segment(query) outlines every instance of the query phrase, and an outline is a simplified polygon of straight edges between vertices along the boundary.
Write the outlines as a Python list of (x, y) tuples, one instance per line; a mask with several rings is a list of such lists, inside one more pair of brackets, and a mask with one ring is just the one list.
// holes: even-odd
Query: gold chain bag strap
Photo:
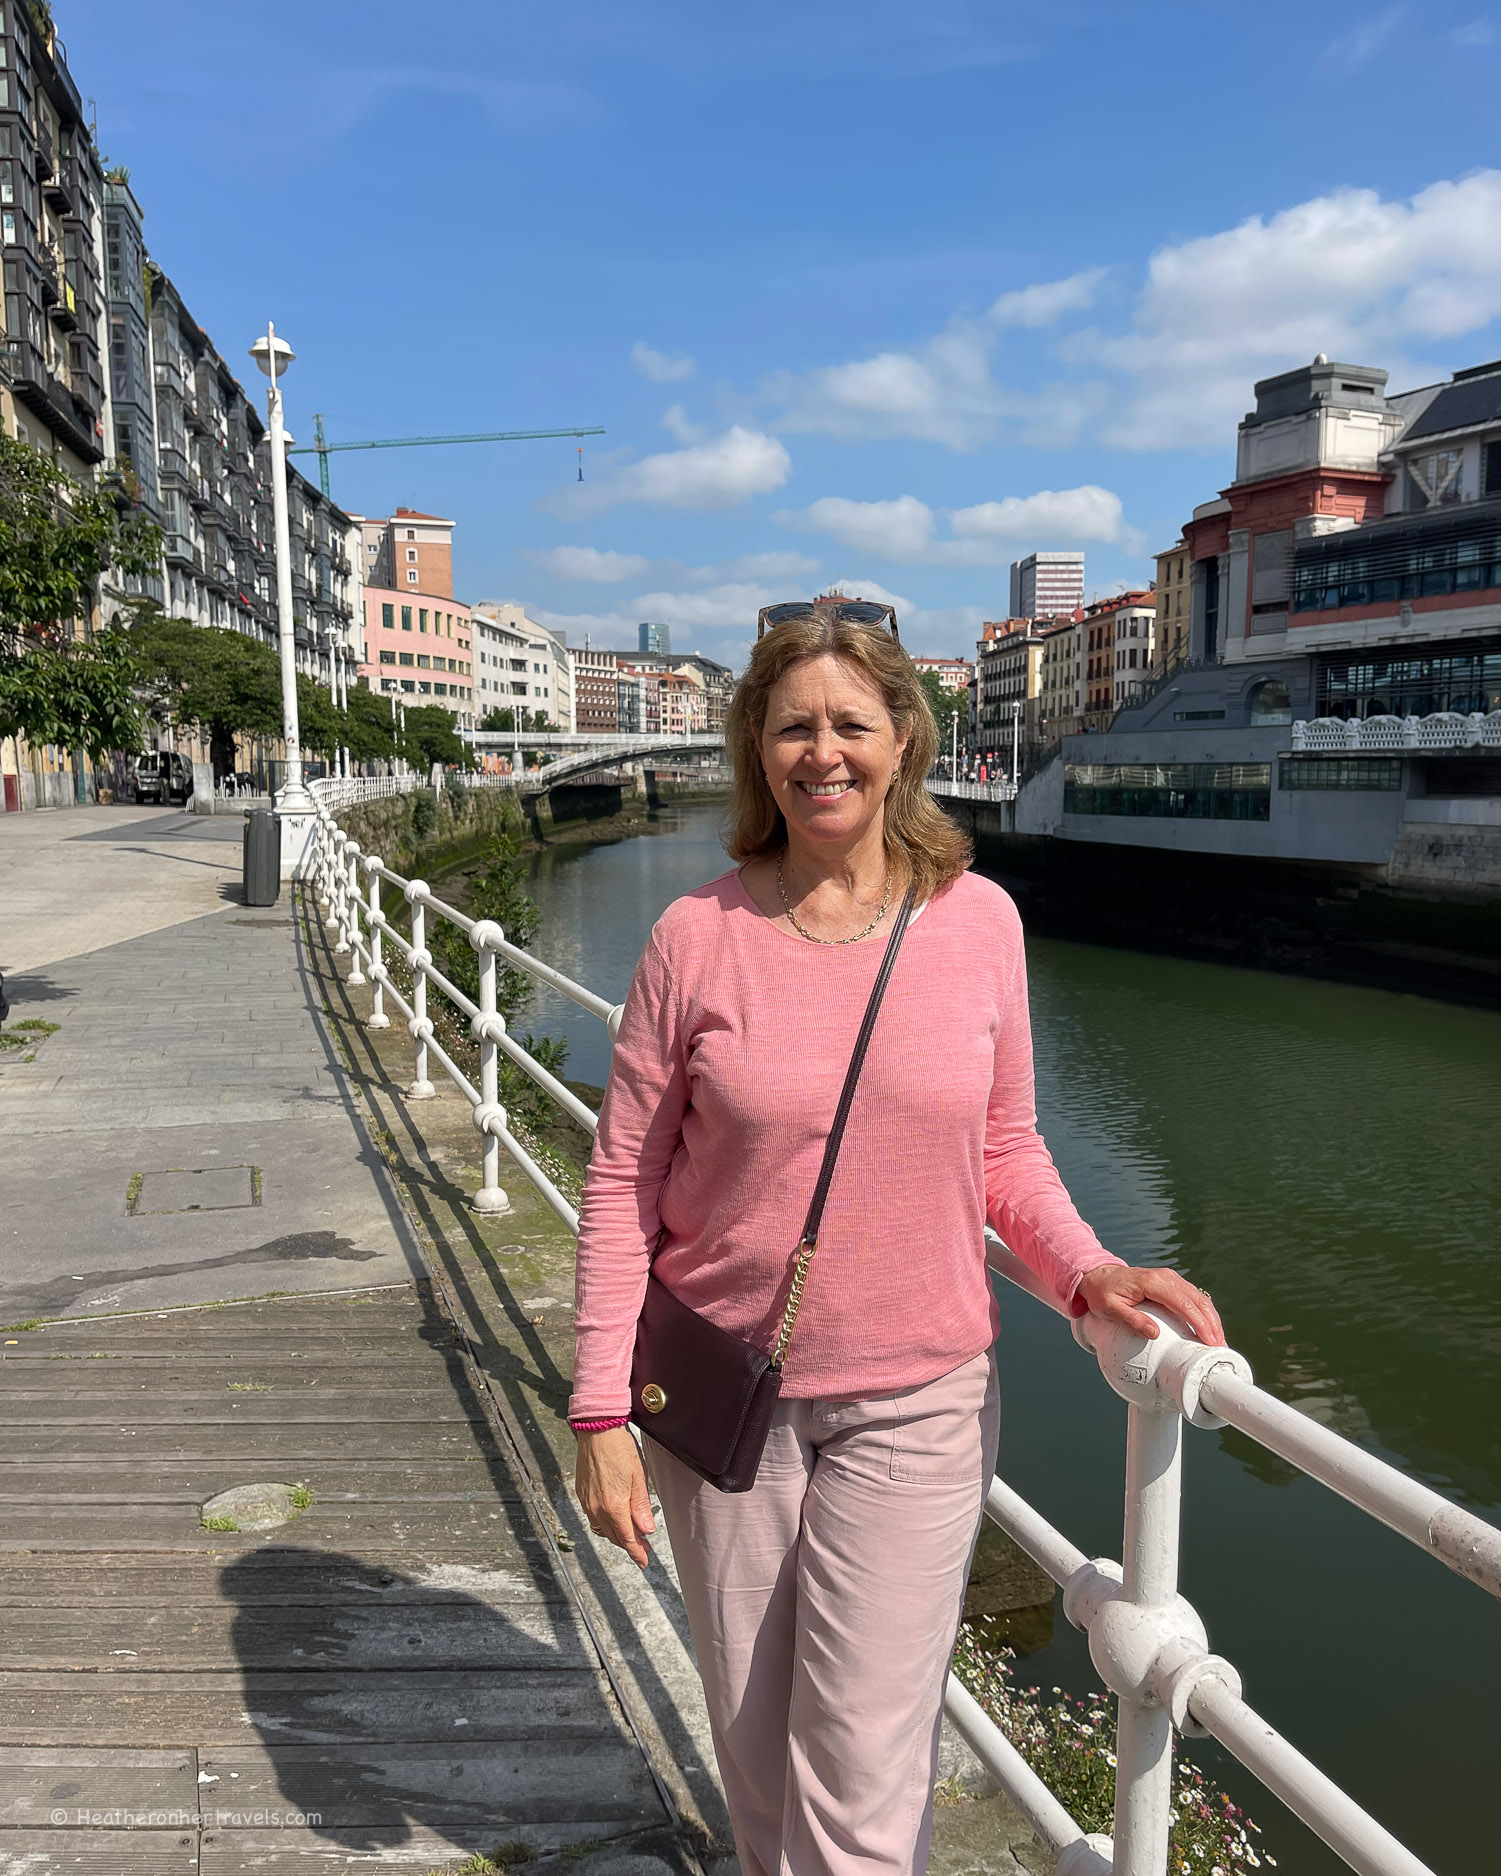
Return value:
[(850, 1061), (793, 1265), (789, 1292), (774, 1347), (769, 1355), (697, 1314), (651, 1274), (638, 1323), (631, 1379), (631, 1421), (708, 1483), (725, 1492), (743, 1492), (752, 1488), (780, 1394), (783, 1365), (801, 1304), (845, 1128), (879, 1010), (914, 907), (910, 890), (899, 908)]

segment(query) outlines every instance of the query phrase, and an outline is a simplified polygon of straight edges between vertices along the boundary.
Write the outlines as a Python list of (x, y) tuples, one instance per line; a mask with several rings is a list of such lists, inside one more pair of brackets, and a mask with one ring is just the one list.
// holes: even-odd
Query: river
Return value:
[[(1170, 1264), (1213, 1292), (1232, 1342), (1250, 1357), (1260, 1384), (1491, 1520), (1501, 1523), (1501, 1152), (1501, 1016), (1393, 993), (1037, 938), (1028, 947), (1041, 1128), (1076, 1201), (1109, 1247), (1132, 1262)], [(1212, 1645), (1242, 1669), (1247, 1699), (1444, 1876), (1471, 1876), (1496, 1867), (1496, 1774), (1501, 1762), (1501, 1614), (1493, 1600), (1235, 1433), (1187, 1433), (1181, 1585), (1207, 1621)], [(1124, 1408), (1056, 1316), (1004, 1285), (1002, 1473), (1089, 1554), (1120, 1557)], [(545, 917), (536, 952), (613, 1000), (622, 997), (650, 926), (669, 900), (725, 869), (717, 805), (662, 809), (649, 836), (536, 855), (531, 886)], [(1187, 1748), (1259, 1822), (1283, 1872), (1319, 1876), (1345, 1867), (1209, 1741)], [(603, 1025), (549, 992), (526, 1020), (570, 1039), (569, 1074), (602, 1083), (609, 1067)], [(1083, 1692), (1094, 1680), (1083, 1639), (1058, 1616), (1049, 1642), (1023, 1663), (1023, 1679)]]

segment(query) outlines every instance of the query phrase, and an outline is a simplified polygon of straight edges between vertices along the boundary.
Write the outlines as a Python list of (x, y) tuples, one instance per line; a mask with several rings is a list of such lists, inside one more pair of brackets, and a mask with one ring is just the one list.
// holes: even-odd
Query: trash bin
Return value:
[(265, 808), (246, 812), (243, 840), (243, 895), (245, 904), (251, 906), (268, 906), (276, 903), (280, 886), (280, 833), (274, 814)]

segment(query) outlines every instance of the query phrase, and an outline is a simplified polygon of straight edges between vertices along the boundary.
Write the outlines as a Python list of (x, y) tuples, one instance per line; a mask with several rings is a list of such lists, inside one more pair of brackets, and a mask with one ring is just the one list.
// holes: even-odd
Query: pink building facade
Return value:
[(473, 632), (468, 608), (447, 595), (365, 586), (364, 650), (359, 669), (360, 681), (378, 695), (393, 696), (405, 705), (440, 705), (450, 712), (458, 729), (475, 727)]

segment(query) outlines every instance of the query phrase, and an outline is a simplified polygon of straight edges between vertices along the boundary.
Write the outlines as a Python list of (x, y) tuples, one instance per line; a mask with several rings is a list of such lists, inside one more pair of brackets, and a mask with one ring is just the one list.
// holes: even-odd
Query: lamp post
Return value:
[(270, 322), (266, 332), (248, 350), (270, 381), (268, 404), (284, 743), (286, 760), (283, 784), (274, 807), (281, 823), (282, 877), (289, 878), (297, 872), (312, 826), (313, 804), (303, 780), (296, 682), (296, 660), (287, 487), (286, 454), (287, 443), (278, 378), (295, 357), (289, 344), (277, 336)]
[(1019, 728), (1022, 706), (1020, 701), (1013, 699), (1011, 703), (1012, 723), (1012, 770), (1011, 779), (1013, 787), (1017, 787), (1019, 771)]

